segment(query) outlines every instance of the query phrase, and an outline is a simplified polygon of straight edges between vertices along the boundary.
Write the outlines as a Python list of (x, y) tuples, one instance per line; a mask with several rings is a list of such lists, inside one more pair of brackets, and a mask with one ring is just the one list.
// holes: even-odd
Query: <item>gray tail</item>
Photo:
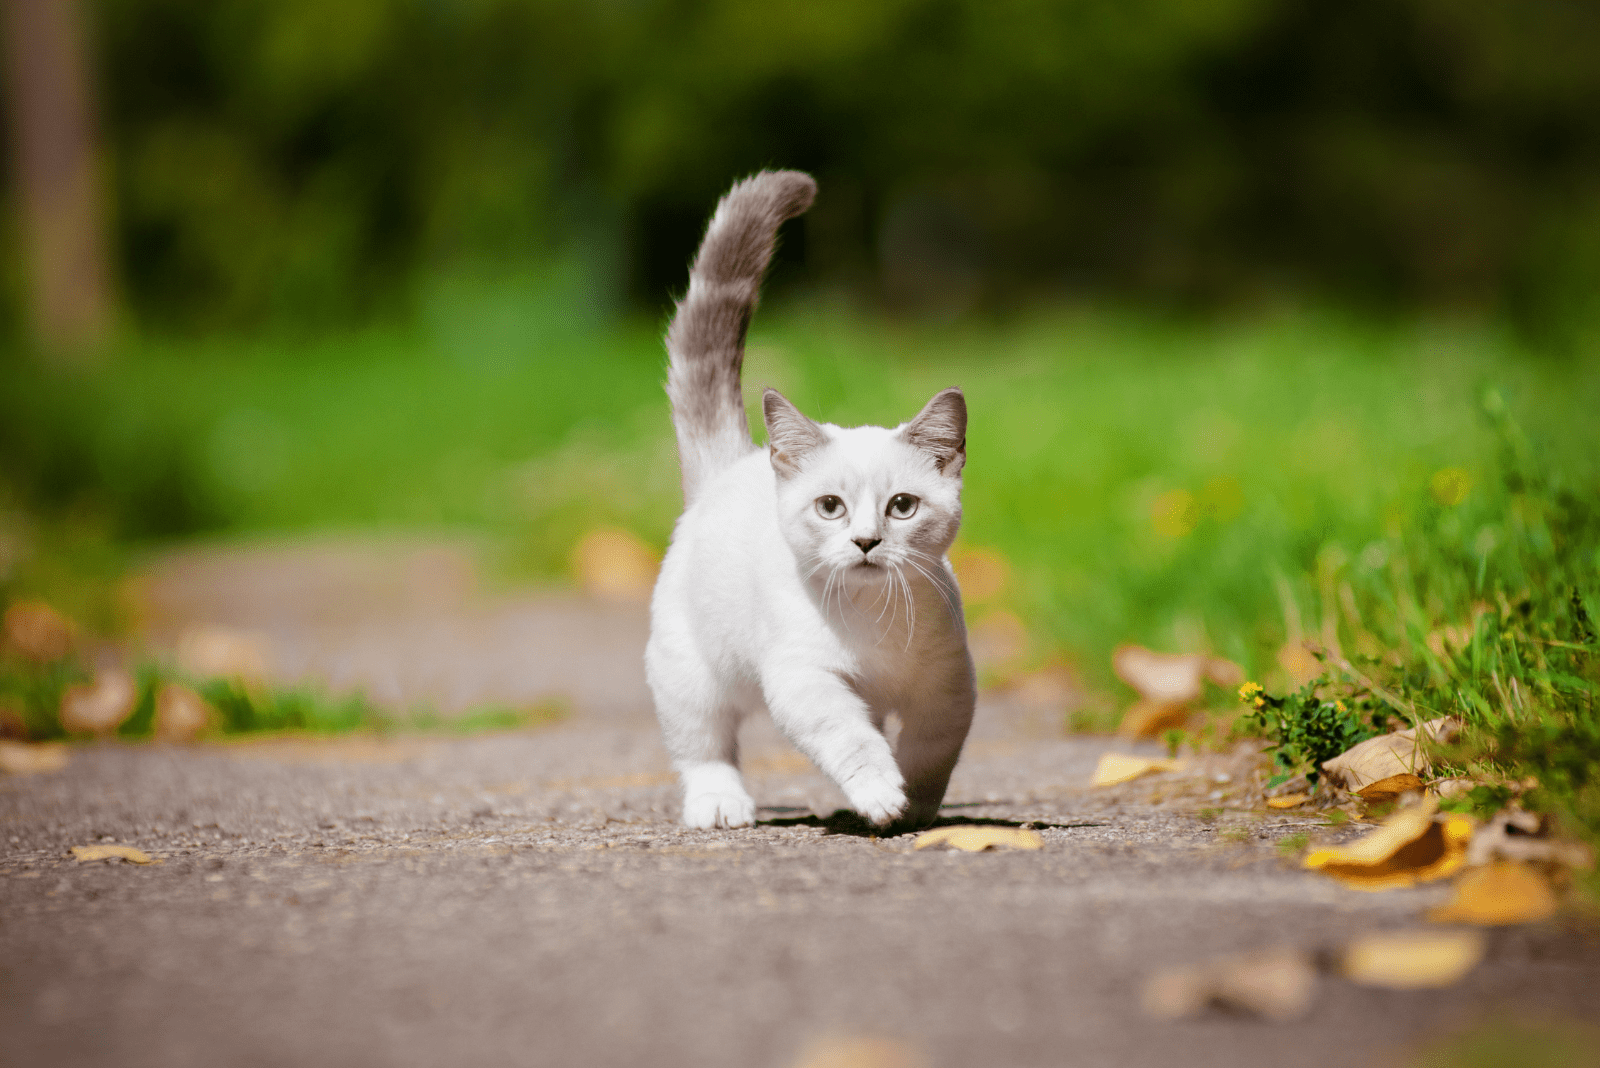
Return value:
[(760, 283), (773, 253), (777, 229), (786, 220), (807, 211), (815, 196), (816, 184), (810, 176), (796, 171), (763, 171), (734, 185), (718, 204), (691, 269), (689, 290), (678, 306), (666, 337), (669, 359), (667, 388), (678, 442), (685, 504), (693, 500), (699, 488), (711, 477), (755, 448), (750, 436), (740, 386), (746, 332), (758, 298)]

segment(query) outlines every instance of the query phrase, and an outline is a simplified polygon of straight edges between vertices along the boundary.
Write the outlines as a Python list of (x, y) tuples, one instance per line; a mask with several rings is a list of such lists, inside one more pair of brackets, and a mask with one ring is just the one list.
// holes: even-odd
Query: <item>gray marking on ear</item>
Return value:
[(770, 457), (773, 468), (780, 477), (787, 477), (796, 473), (805, 455), (826, 442), (827, 438), (821, 427), (802, 413), (775, 389), (767, 388), (763, 394), (763, 412), (771, 449)]
[(907, 443), (931, 454), (937, 469), (947, 476), (953, 477), (959, 474), (965, 463), (965, 437), (967, 414), (963, 392), (954, 387), (938, 392), (917, 416), (901, 430), (901, 436)]

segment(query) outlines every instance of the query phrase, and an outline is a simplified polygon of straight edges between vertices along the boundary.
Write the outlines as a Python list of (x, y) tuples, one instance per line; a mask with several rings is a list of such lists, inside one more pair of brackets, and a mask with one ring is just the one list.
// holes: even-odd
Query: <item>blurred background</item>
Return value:
[[(487, 587), (565, 587), (637, 602), (679, 509), (659, 339), (709, 210), (733, 178), (770, 165), (810, 170), (822, 186), (814, 211), (788, 228), (751, 342), (746, 385), (778, 385), (815, 417), (842, 423), (901, 421), (942, 385), (965, 386), (972, 412), (964, 537), (956, 554), (986, 681), (1027, 692), (1080, 728), (1116, 722), (1110, 651), (1120, 642), (1221, 655), (1270, 680), (1298, 681), (1294, 645), (1309, 633), (1357, 645), (1368, 607), (1407, 582), (1425, 634), (1466, 612), (1532, 525), (1506, 455), (1586, 534), (1554, 537), (1590, 591), (1600, 382), (1600, 7), (1568, 0), (1116, 0), (768, 0), (231, 0), (7, 0), (4, 18), (6, 147), (0, 268), (0, 595), (55, 604), (82, 634), (126, 642), (153, 632), (149, 574), (179, 546), (400, 536), (467, 545)], [(1429, 567), (1477, 579), (1441, 594), (1423, 578)]]

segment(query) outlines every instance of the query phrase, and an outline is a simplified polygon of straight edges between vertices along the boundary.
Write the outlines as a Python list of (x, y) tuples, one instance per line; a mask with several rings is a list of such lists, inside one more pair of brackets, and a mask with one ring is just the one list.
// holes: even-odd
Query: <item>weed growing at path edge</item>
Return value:
[(1430, 482), (1429, 499), (1409, 513), (1393, 516), (1387, 536), (1363, 549), (1363, 567), (1333, 547), (1318, 555), (1316, 607), (1323, 624), (1311, 647), (1324, 670), (1298, 692), (1281, 698), (1246, 686), (1244, 728), (1269, 738), (1281, 781), (1301, 770), (1314, 782), (1321, 762), (1369, 736), (1447, 715), (1461, 719), (1461, 740), (1434, 753), (1436, 770), (1477, 779), (1483, 784), (1447, 805), (1485, 815), (1518, 794), (1524, 807), (1553, 814), (1591, 841), (1600, 840), (1600, 707), (1600, 493), (1564, 483), (1543, 463), (1492, 389), (1483, 395), (1483, 409), (1499, 445), (1496, 483), (1473, 491), (1465, 472), (1444, 470)]

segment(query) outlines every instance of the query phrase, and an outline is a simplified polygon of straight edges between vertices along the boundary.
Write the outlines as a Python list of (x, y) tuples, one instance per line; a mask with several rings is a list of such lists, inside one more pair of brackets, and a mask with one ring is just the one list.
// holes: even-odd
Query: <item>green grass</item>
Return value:
[[(1096, 672), (1114, 643), (1133, 639), (1168, 648), (1208, 644), (1254, 668), (1283, 627), (1275, 576), (1309, 587), (1318, 554), (1337, 544), (1353, 560), (1422, 499), (1436, 470), (1462, 467), (1477, 488), (1492, 480), (1495, 443), (1480, 419), (1474, 396), (1484, 380), (1498, 382), (1527, 427), (1567, 463), (1590, 463), (1600, 381), (1596, 367), (1539, 363), (1490, 330), (1376, 326), (1309, 313), (1250, 323), (1200, 325), (1109, 314), (1041, 316), (1008, 325), (918, 329), (805, 309), (762, 316), (752, 337), (746, 382), (778, 385), (816, 417), (844, 423), (906, 419), (940, 386), (961, 383), (971, 404), (964, 541), (998, 548), (1012, 563), (1012, 580), (999, 601), (1033, 624), (1041, 652), (1059, 646)], [(65, 468), (55, 492), (132, 515), (132, 530), (201, 524), (240, 533), (383, 527), (468, 528), (493, 533), (525, 574), (560, 576), (576, 536), (595, 523), (621, 523), (663, 547), (679, 504), (657, 333), (648, 323), (571, 329), (553, 315), (515, 314), (506, 294), (438, 312), (439, 320), (299, 344), (220, 341), (134, 345), (108, 371), (70, 383), (6, 368), (20, 422), (48, 423), (9, 451), (34, 469)]]
[[(1415, 578), (1442, 568), (1438, 606), (1423, 598), (1428, 620), (1440, 621), (1473, 598), (1483, 517), (1503, 499), (1498, 439), (1478, 400), (1492, 383), (1567, 491), (1593, 502), (1600, 362), (1558, 362), (1530, 355), (1492, 325), (1374, 322), (1314, 311), (1199, 323), (1105, 309), (1044, 311), (1002, 323), (923, 325), (887, 322), (807, 300), (761, 311), (751, 338), (746, 384), (779, 386), (814, 417), (844, 423), (908, 419), (938, 387), (961, 384), (971, 409), (963, 544), (995, 549), (1011, 566), (1005, 589), (970, 608), (973, 620), (1011, 611), (1027, 625), (1029, 650), (998, 676), (1053, 659), (1071, 664), (1100, 696), (1078, 722), (1104, 728), (1123, 697), (1108, 668), (1111, 649), (1126, 640), (1170, 650), (1211, 649), (1282, 689), (1273, 655), (1293, 627), (1316, 636), (1342, 582), (1370, 597), (1394, 576), (1397, 544), (1450, 543), (1448, 553), (1406, 558)], [(401, 527), (486, 533), (506, 578), (565, 581), (571, 545), (593, 525), (624, 525), (662, 549), (678, 509), (677, 471), (664, 396), (658, 324), (592, 315), (574, 286), (525, 279), (435, 287), (414, 322), (313, 339), (131, 341), (106, 370), (66, 380), (12, 360), (0, 366), (0, 442), (16, 501), (46, 502), (44, 532), (103, 528), (141, 544), (193, 530), (246, 534)], [(50, 551), (35, 551), (0, 577), (0, 595), (47, 592)], [(1459, 504), (1440, 506), (1429, 488), (1441, 470), (1465, 489)]]
[[(165, 684), (191, 685), (213, 712), (202, 736), (212, 738), (258, 733), (343, 734), (359, 731), (378, 734), (407, 733), (462, 735), (542, 727), (557, 723), (568, 715), (565, 703), (556, 698), (523, 708), (486, 707), (449, 717), (424, 708), (399, 713), (375, 706), (359, 694), (331, 694), (316, 688), (273, 688), (217, 678), (188, 679), (165, 664), (153, 661), (142, 664), (135, 673), (137, 695), (131, 712), (115, 730), (116, 737), (129, 740), (147, 739), (156, 734), (157, 694)], [(41, 665), (6, 651), (0, 654), (0, 717), (8, 731), (32, 740), (49, 741), (68, 737), (59, 713), (63, 693), (69, 686), (90, 681), (90, 673), (77, 653)]]
[(1516, 796), (1533, 811), (1550, 813), (1584, 836), (1600, 842), (1600, 564), (1600, 495), (1591, 484), (1561, 479), (1511, 416), (1498, 390), (1484, 392), (1484, 414), (1500, 447), (1490, 481), (1471, 490), (1462, 471), (1448, 471), (1430, 481), (1428, 498), (1396, 516), (1385, 540), (1373, 543), (1365, 568), (1320, 553), (1315, 608), (1322, 619), (1323, 675), (1288, 698), (1245, 688), (1239, 695), (1254, 708), (1249, 719), (1273, 744), (1281, 779), (1304, 770), (1315, 783), (1317, 763), (1374, 734), (1449, 715), (1465, 727), (1459, 744), (1435, 748), (1440, 772), (1479, 781), (1468, 796), (1446, 804), (1484, 816)]

